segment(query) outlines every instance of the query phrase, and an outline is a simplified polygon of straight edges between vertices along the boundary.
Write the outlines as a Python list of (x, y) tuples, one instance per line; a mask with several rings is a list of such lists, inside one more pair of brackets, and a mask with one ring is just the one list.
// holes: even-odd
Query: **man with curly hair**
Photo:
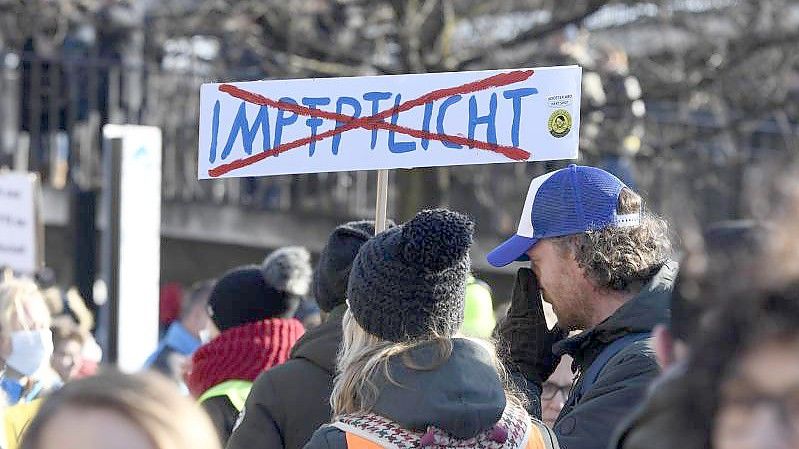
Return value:
[[(648, 384), (658, 375), (659, 369), (649, 341), (652, 329), (669, 318), (669, 299), (678, 265), (670, 259), (671, 248), (666, 222), (643, 209), (641, 197), (608, 172), (592, 167), (572, 165), (566, 168), (545, 174), (532, 180), (522, 213), (517, 233), (489, 254), (488, 261), (498, 267), (517, 261), (530, 261), (530, 268), (519, 268), (509, 314), (498, 329), (507, 362), (518, 383), (529, 394), (533, 415), (540, 416), (541, 385), (551, 375), (562, 355), (569, 354), (574, 360), (575, 382), (554, 427), (561, 449), (606, 449), (616, 426), (644, 399)], [(549, 330), (544, 319), (542, 300), (551, 303), (559, 324)], [(580, 332), (566, 339), (569, 331)]]

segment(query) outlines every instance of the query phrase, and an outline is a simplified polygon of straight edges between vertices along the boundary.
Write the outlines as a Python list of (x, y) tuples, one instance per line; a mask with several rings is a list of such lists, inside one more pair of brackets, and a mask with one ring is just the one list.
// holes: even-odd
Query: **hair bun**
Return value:
[(467, 256), (472, 240), (474, 224), (469, 218), (462, 214), (444, 209), (423, 210), (402, 227), (402, 235), (405, 242), (403, 250), (403, 255), (407, 262), (430, 271), (439, 271), (454, 265)]

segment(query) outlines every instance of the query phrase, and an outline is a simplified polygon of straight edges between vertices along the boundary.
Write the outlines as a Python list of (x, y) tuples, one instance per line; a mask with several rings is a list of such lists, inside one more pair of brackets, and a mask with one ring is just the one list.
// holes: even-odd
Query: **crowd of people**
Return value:
[(2, 362), (2, 448), (248, 449), (253, 448), (509, 448), (566, 449), (701, 448), (799, 448), (799, 243), (792, 228), (799, 215), (799, 195), (789, 199), (770, 220), (715, 223), (695, 238), (685, 239), (678, 265), (668, 224), (646, 208), (642, 197), (610, 173), (594, 167), (571, 165), (533, 179), (521, 208), (518, 231), (486, 256), (497, 267), (521, 262), (506, 314), (495, 321), (491, 288), (473, 275), (470, 256), (475, 225), (465, 214), (445, 209), (423, 210), (410, 220), (376, 232), (374, 221), (348, 222), (333, 229), (315, 264), (305, 247), (277, 248), (259, 264), (235, 267), (215, 279), (194, 284), (185, 295), (174, 295), (170, 319), (164, 321), (162, 339), (140, 373), (124, 374), (104, 365), (90, 331), (93, 324), (74, 292), (54, 295), (43, 282), (6, 273), (0, 283), (0, 358)]

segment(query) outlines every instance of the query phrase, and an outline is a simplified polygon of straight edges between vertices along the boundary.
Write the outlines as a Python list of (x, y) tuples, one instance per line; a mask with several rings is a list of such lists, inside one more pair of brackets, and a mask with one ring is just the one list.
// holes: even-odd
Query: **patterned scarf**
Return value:
[(260, 373), (284, 362), (289, 358), (289, 353), (293, 345), (305, 333), (301, 323), (294, 319), (283, 319), (271, 318), (261, 321), (247, 324), (228, 329), (206, 344), (202, 346), (194, 353), (190, 370), (186, 376), (186, 383), (193, 396), (198, 397), (210, 388), (228, 380), (242, 380), (253, 381)]
[(372, 413), (343, 415), (331, 425), (345, 432), (351, 433), (386, 448), (395, 449), (416, 449), (420, 448), (435, 449), (451, 448), (462, 449), (472, 448), (485, 449), (518, 449), (526, 447), (540, 447), (535, 445), (527, 446), (528, 438), (535, 437), (531, 431), (531, 419), (523, 408), (509, 403), (506, 408), (500, 421), (492, 427), (482, 432), (475, 437), (464, 440), (460, 440), (433, 426), (428, 427), (425, 432), (406, 429), (399, 424), (385, 417)]

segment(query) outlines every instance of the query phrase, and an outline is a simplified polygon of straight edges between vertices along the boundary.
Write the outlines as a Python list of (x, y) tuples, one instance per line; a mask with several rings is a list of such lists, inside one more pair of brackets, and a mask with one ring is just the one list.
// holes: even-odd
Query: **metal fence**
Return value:
[(39, 172), (47, 185), (57, 189), (76, 183), (85, 188), (98, 187), (101, 181), (101, 128), (106, 123), (155, 125), (161, 128), (163, 137), (163, 201), (206, 202), (306, 214), (326, 214), (337, 218), (367, 216), (373, 212), (375, 174), (364, 172), (328, 173), (253, 179), (232, 179), (202, 182), (196, 179), (198, 100), (199, 85), (217, 78), (190, 70), (165, 69), (155, 65), (132, 66), (113, 59), (94, 57), (58, 57), (42, 58), (36, 54), (0, 53), (0, 165)]

